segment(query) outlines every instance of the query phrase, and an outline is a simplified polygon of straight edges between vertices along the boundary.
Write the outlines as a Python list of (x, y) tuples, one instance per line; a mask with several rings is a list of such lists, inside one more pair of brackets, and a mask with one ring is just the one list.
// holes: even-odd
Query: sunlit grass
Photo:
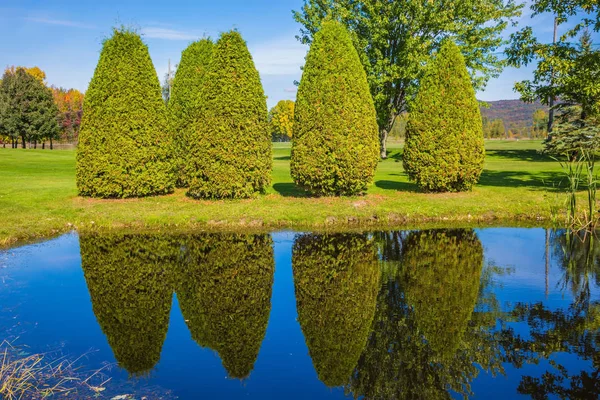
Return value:
[(184, 189), (168, 196), (123, 200), (99, 200), (78, 198), (75, 185), (75, 152), (70, 150), (56, 151), (42, 150), (0, 149), (0, 245), (74, 228), (89, 229), (93, 227), (150, 229), (155, 231), (179, 229), (276, 229), (280, 228), (303, 229), (356, 226), (401, 226), (430, 223), (453, 225), (497, 224), (512, 225), (519, 223), (548, 224), (551, 219), (551, 210), (557, 207), (557, 194), (562, 178), (559, 163), (537, 153), (542, 146), (540, 141), (488, 141), (485, 169), (480, 182), (471, 192), (450, 194), (425, 194), (409, 181), (402, 168), (400, 143), (390, 143), (390, 157), (380, 163), (374, 182), (365, 196), (345, 198), (310, 198), (294, 185), (289, 172), (290, 143), (274, 143), (273, 185), (266, 194), (250, 200), (196, 201), (186, 198)]

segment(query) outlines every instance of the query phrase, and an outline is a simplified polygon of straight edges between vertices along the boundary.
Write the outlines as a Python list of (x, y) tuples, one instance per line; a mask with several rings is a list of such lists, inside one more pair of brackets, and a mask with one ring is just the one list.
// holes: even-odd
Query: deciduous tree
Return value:
[(295, 19), (303, 25), (299, 38), (305, 43), (310, 43), (326, 17), (332, 16), (342, 22), (352, 32), (354, 44), (360, 55), (368, 76), (371, 90), (377, 110), (382, 157), (386, 158), (386, 139), (397, 116), (407, 110), (419, 87), (419, 81), (433, 54), (439, 49), (444, 38), (453, 37), (460, 45), (471, 74), (471, 78), (476, 89), (481, 89), (491, 77), (497, 77), (505, 64), (496, 51), (504, 42), (501, 35), (508, 23), (520, 14), (521, 6), (512, 0), (429, 1), (415, 0), (305, 0), (303, 9), (294, 13)]
[(272, 138), (273, 141), (291, 140), (293, 133), (294, 115), (295, 103), (290, 100), (281, 100), (276, 106), (271, 109), (268, 116)]

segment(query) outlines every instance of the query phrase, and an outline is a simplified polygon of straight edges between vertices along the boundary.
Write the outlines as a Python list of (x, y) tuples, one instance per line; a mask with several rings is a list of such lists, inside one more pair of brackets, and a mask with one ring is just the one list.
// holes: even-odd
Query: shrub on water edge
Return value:
[(271, 180), (270, 172), (272, 168), (270, 132), (268, 128), (266, 99), (260, 78), (246, 44), (238, 32), (233, 31), (222, 34), (214, 48), (211, 61), (207, 71), (201, 93), (200, 116), (190, 131), (189, 140), (189, 186), (188, 195), (195, 198), (248, 198), (265, 191)]
[(98, 64), (85, 96), (77, 156), (76, 179), (79, 195), (104, 198), (138, 197), (172, 192), (174, 185), (172, 151), (172, 136), (168, 133), (165, 106), (161, 96), (160, 84), (147, 47), (136, 33), (123, 29), (115, 29), (111, 38), (104, 41)]
[(296, 184), (315, 195), (352, 195), (364, 192), (373, 179), (379, 159), (379, 141), (376, 113), (364, 69), (348, 32), (339, 22), (329, 20), (323, 23), (321, 30), (316, 34), (308, 54), (296, 101), (291, 162), (291, 174)]
[(426, 191), (442, 192), (449, 191), (453, 192), (470, 190), (478, 181), (482, 171), (485, 156), (482, 121), (479, 106), (464, 59), (457, 45), (452, 40), (446, 40), (437, 56), (421, 81), (420, 89), (410, 113), (406, 131), (406, 138), (403, 157), (404, 168), (411, 180), (415, 181), (420, 188)]
[(189, 130), (198, 121), (201, 101), (200, 93), (206, 72), (212, 56), (213, 42), (209, 39), (202, 39), (191, 44), (184, 50), (172, 84), (172, 92), (168, 106), (169, 128), (173, 135), (175, 146), (175, 171), (177, 187), (185, 187), (189, 185), (187, 178), (194, 171), (187, 171), (188, 164)]

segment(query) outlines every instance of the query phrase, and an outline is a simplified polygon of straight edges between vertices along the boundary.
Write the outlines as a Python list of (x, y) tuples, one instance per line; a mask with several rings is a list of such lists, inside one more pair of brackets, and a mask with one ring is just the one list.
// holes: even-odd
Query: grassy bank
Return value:
[(400, 144), (392, 145), (389, 159), (380, 163), (374, 183), (366, 196), (347, 198), (309, 198), (295, 187), (289, 174), (290, 144), (274, 144), (273, 185), (266, 195), (251, 200), (219, 201), (197, 201), (187, 198), (182, 189), (169, 196), (124, 200), (96, 200), (77, 197), (75, 185), (75, 151), (0, 149), (0, 245), (74, 229), (109, 229), (126, 227), (155, 230), (192, 229), (281, 229), (318, 229), (361, 225), (398, 227), (430, 223), (451, 225), (514, 224), (526, 222), (544, 225), (550, 222), (550, 205), (558, 201), (556, 187), (562, 177), (558, 163), (537, 153), (541, 146), (540, 141), (490, 141), (486, 143), (487, 152), (486, 165), (480, 183), (472, 192), (456, 194), (419, 194), (415, 185), (409, 182), (402, 169)]

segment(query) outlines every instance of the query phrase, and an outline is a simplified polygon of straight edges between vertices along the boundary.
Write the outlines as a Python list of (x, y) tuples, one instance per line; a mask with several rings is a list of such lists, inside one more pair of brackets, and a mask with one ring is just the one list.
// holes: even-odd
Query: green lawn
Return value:
[(402, 171), (400, 144), (390, 144), (390, 158), (380, 163), (376, 177), (366, 196), (347, 198), (309, 198), (295, 187), (289, 174), (290, 144), (274, 144), (273, 186), (266, 195), (251, 200), (195, 201), (187, 198), (181, 189), (169, 196), (124, 200), (97, 200), (77, 198), (74, 177), (75, 151), (0, 149), (0, 244), (7, 245), (13, 242), (64, 231), (72, 228), (85, 229), (131, 228), (156, 230), (193, 229), (308, 229), (341, 228), (351, 226), (397, 227), (434, 225), (513, 225), (525, 223), (543, 225), (550, 224), (550, 205), (562, 199), (555, 188), (562, 176), (558, 163), (536, 153), (541, 147), (540, 141), (491, 141), (486, 143), (487, 151), (486, 165), (480, 183), (472, 192), (456, 194), (421, 194)]

